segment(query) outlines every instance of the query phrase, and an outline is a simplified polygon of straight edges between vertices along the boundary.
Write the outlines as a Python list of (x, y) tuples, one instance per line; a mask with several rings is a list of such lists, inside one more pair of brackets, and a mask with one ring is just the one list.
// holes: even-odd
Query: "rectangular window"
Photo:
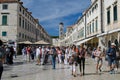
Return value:
[(89, 35), (89, 25), (88, 23), (87, 30), (87, 35)]
[(7, 32), (5, 31), (3, 31), (2, 34), (2, 36), (7, 36)]
[(98, 30), (98, 20), (96, 18), (96, 33)]
[(84, 35), (84, 29), (82, 29), (82, 33), (81, 37), (85, 36)]
[(116, 4), (113, 8), (113, 11), (114, 21), (117, 21), (117, 6)]
[(110, 24), (110, 9), (108, 9), (107, 12), (107, 24)]
[(89, 26), (89, 24), (87, 28), (88, 30), (87, 29), (88, 36), (90, 34), (89, 30), (90, 32)]
[(24, 11), (23, 9), (23, 13), (24, 15)]
[(90, 35), (92, 31), (91, 26), (91, 22), (90, 24)]
[(22, 10), (20, 6), (19, 10), (21, 13)]
[(88, 36), (88, 25), (87, 27), (87, 32), (86, 32)]
[(21, 33), (19, 33), (19, 37), (21, 37)]
[(21, 15), (19, 18), (19, 25), (21, 28)]
[(8, 16), (4, 15), (2, 17), (2, 25), (7, 25), (7, 17)]
[(25, 30), (27, 26), (27, 21), (25, 19)]
[(92, 31), (94, 34), (94, 20), (92, 23)]
[(22, 26), (24, 29), (24, 20), (23, 18)]
[(3, 11), (4, 10), (8, 9), (8, 5), (7, 4), (3, 4), (2, 7)]
[(22, 38), (24, 38), (24, 34), (22, 34)]

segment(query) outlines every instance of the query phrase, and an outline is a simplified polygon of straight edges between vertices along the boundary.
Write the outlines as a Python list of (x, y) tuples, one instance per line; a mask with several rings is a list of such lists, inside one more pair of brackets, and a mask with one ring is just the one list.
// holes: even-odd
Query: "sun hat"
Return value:
[(113, 46), (116, 46), (116, 44), (114, 43), (110, 44)]

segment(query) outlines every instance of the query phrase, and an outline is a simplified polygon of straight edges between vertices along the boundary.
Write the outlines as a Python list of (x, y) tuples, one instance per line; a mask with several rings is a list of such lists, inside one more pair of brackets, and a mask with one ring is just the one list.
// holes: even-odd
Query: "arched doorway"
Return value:
[(3, 43), (0, 39), (0, 46), (4, 44)]

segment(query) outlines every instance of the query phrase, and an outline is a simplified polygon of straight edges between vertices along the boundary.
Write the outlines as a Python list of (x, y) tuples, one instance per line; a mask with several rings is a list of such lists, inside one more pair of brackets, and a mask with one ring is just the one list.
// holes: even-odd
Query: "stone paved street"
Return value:
[(52, 69), (51, 65), (42, 66), (34, 65), (36, 64), (35, 62), (27, 63), (22, 61), (20, 56), (19, 57), (18, 56), (16, 60), (15, 58), (15, 62), (14, 65), (9, 65), (11, 66), (5, 65), (4, 66), (4, 70), (2, 78), (2, 80), (120, 80), (120, 68), (119, 71), (118, 70), (117, 74), (109, 74), (107, 71), (106, 62), (104, 62), (104, 65), (102, 69), (104, 71), (99, 74), (96, 74), (95, 71), (95, 66), (92, 59), (88, 58), (87, 60), (86, 58), (86, 72), (85, 76), (82, 76), (82, 78), (79, 74), (79, 69), (78, 72), (78, 76), (76, 77), (71, 76), (70, 66), (69, 65), (57, 64), (57, 68), (56, 70), (52, 70)]

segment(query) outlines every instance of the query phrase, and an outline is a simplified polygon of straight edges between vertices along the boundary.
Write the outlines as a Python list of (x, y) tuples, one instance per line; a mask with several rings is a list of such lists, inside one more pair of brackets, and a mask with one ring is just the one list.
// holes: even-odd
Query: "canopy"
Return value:
[(46, 42), (42, 40), (41, 40), (41, 41), (36, 42), (33, 44), (51, 44)]
[(76, 45), (79, 45), (88, 41), (92, 39), (93, 38), (95, 37), (90, 37), (92, 38), (85, 39), (76, 43)]
[(1, 39), (0, 39), (3, 43), (7, 42), (7, 40)]
[(24, 41), (22, 42), (18, 42), (18, 44), (32, 44), (32, 42), (28, 41)]

